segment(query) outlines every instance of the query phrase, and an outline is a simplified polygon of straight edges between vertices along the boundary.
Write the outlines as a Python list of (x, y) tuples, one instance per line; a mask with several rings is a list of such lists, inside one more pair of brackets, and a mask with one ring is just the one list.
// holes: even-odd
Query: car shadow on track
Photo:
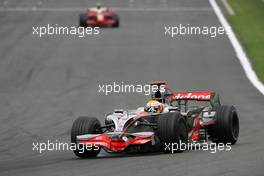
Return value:
[(139, 152), (131, 153), (108, 153), (104, 151), (103, 152), (101, 151), (97, 157), (89, 158), (79, 158), (77, 157), (74, 159), (79, 160), (88, 160), (107, 159), (121, 158), (138, 157), (149, 157), (163, 155), (168, 155), (162, 152), (145, 152), (137, 153)]

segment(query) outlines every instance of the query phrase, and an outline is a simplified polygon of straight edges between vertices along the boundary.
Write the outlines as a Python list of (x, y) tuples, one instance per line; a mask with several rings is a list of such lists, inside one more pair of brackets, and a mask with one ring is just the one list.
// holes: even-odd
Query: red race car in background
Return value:
[(101, 7), (101, 4), (97, 4), (97, 6), (93, 8), (89, 8), (85, 13), (81, 13), (80, 15), (79, 24), (81, 27), (119, 27), (119, 16), (114, 12), (105, 7)]

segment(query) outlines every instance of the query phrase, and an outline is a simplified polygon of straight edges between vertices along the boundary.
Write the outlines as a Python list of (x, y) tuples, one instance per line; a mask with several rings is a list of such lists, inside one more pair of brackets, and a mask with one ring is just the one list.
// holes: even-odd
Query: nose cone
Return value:
[(97, 20), (101, 22), (102, 21), (104, 20), (104, 15), (100, 14), (97, 16)]

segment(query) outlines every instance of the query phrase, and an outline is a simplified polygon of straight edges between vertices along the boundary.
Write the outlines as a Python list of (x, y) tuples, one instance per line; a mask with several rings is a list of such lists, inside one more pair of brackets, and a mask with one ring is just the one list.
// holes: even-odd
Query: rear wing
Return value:
[(169, 97), (169, 98), (171, 101), (184, 100), (189, 100), (202, 101), (206, 101), (210, 102), (213, 107), (215, 107), (221, 105), (220, 100), (220, 98), (219, 93), (215, 92), (178, 92), (180, 93), (173, 92)]
[(209, 101), (212, 107), (221, 106), (219, 93), (215, 92), (210, 92), (212, 91), (206, 92), (176, 92), (172, 90), (168, 87), (168, 83), (163, 81), (155, 81), (146, 83), (152, 86), (154, 85), (158, 86), (158, 90), (159, 88), (160, 90), (162, 85), (165, 91), (165, 95), (164, 95), (170, 102), (175, 101), (179, 101), (181, 100), (186, 101), (190, 100), (199, 101)]

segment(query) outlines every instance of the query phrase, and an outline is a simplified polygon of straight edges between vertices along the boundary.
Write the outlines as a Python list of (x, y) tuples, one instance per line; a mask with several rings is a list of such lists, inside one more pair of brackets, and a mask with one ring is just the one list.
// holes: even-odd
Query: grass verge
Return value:
[(245, 49), (247, 53), (251, 60), (251, 62), (260, 80), (264, 83), (264, 0), (228, 0), (228, 4), (229, 3), (233, 9), (235, 13), (233, 16), (229, 16), (228, 19), (233, 28)]

